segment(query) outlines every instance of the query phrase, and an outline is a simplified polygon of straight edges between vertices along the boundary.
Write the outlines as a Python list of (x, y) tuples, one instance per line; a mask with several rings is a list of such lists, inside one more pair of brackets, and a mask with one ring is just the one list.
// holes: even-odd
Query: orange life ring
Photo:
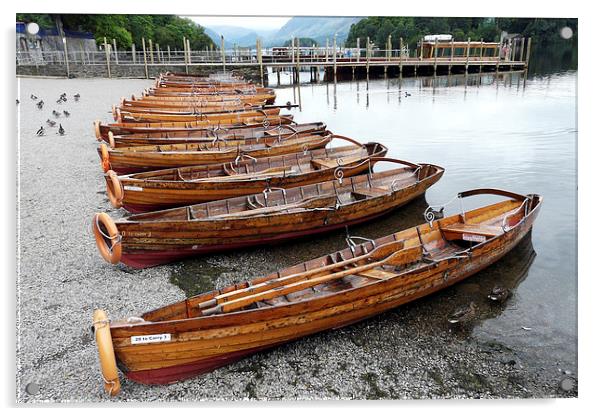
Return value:
[(106, 314), (103, 310), (97, 309), (93, 315), (93, 322), (94, 334), (99, 356), (101, 372), (103, 379), (104, 388), (107, 393), (112, 396), (116, 396), (120, 391), (121, 386), (117, 369), (116, 361), (110, 329), (109, 321)]
[[(121, 236), (114, 222), (108, 214), (104, 213), (96, 213), (93, 219), (93, 230), (97, 247), (102, 257), (108, 262), (112, 264), (117, 264), (120, 260), (122, 252), (121, 240)], [(106, 232), (101, 229), (101, 225), (106, 231)]]
[(108, 133), (108, 139), (109, 145), (111, 148), (115, 148), (115, 144), (114, 135), (110, 130)]
[(115, 171), (109, 170), (105, 175), (105, 179), (107, 183), (107, 194), (112, 205), (116, 208), (122, 207), (122, 203), (124, 195), (124, 190), (121, 182), (118, 176)]
[(104, 172), (106, 173), (111, 167), (109, 157), (109, 152), (105, 143), (101, 143), (100, 145), (101, 161), (101, 166)]
[(100, 141), (102, 140), (102, 136), (100, 130), (100, 121), (98, 120), (96, 121), (94, 121), (94, 125), (95, 135), (98, 141)]

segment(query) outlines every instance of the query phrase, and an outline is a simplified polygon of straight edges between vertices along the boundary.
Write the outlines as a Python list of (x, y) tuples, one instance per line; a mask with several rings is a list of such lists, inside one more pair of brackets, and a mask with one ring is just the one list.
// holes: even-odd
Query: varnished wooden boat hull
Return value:
[[(136, 268), (147, 267), (189, 256), (285, 241), (313, 234), (319, 234), (371, 220), (403, 205), (424, 194), (426, 190), (440, 179), (444, 171), (440, 166), (422, 164), (417, 174), (415, 170), (418, 165), (389, 170), (368, 175), (353, 176), (321, 183), (242, 197), (233, 198), (181, 208), (135, 215), (115, 222), (120, 238), (120, 258), (115, 260)], [(303, 202), (314, 198), (322, 198), (327, 204), (325, 208), (302, 210), (282, 211), (280, 206), (288, 207), (296, 201)], [(277, 210), (272, 214), (256, 216), (254, 209), (248, 210), (244, 207), (249, 200), (264, 201), (262, 206)], [(356, 193), (364, 197), (359, 199), (355, 198)], [(340, 197), (340, 203), (334, 203)]]
[[(225, 181), (224, 164), (206, 165), (187, 169), (181, 168), (162, 170), (118, 177), (121, 194), (118, 202), (128, 211), (134, 213), (151, 211), (260, 193), (267, 187), (274, 188), (288, 188), (306, 185), (333, 179), (338, 168), (347, 177), (363, 173), (369, 169), (368, 159), (372, 157), (385, 157), (387, 148), (377, 143), (368, 143), (364, 146), (348, 146), (330, 149), (319, 149), (306, 153), (295, 153), (278, 157), (258, 159), (255, 163), (245, 158), (244, 165), (236, 169), (242, 173), (249, 172), (258, 173), (260, 169), (281, 168), (310, 165), (311, 160), (329, 161), (335, 165), (331, 167), (325, 166), (318, 170), (299, 172), (295, 173), (291, 169), (285, 176), (278, 171), (270, 175), (231, 182)], [(115, 195), (111, 175), (105, 174), (109, 195)], [(208, 178), (217, 177), (218, 181), (195, 181), (190, 178)], [(183, 174), (189, 179), (184, 180)]]
[(216, 134), (221, 139), (228, 140), (255, 139), (265, 137), (285, 136), (290, 135), (293, 130), (301, 134), (318, 134), (326, 130), (326, 125), (317, 121), (316, 123), (309, 123), (297, 124), (293, 126), (286, 124), (282, 126), (237, 127), (228, 129), (223, 128), (216, 132), (210, 129), (194, 131), (169, 132), (163, 133), (129, 134), (118, 136), (114, 136), (115, 148), (134, 146), (159, 145), (185, 143), (195, 143), (215, 140)]
[(221, 123), (233, 123), (250, 119), (253, 120), (257, 118), (266, 118), (269, 116), (276, 116), (280, 113), (280, 108), (269, 108), (269, 109), (258, 111), (230, 111), (210, 113), (194, 114), (180, 114), (176, 113), (170, 114), (164, 114), (156, 112), (144, 112), (140, 110), (133, 109), (122, 112), (118, 112), (118, 122), (148, 123), (163, 122), (169, 123), (174, 122), (199, 122), (206, 121), (214, 124)]
[[(241, 146), (235, 147), (223, 146), (206, 149), (199, 145), (197, 150), (182, 151), (165, 149), (161, 151), (141, 151), (139, 147), (116, 149), (109, 149), (109, 160), (110, 168), (119, 174), (124, 174), (169, 168), (209, 164), (234, 162), (239, 156), (244, 155), (255, 158), (260, 158), (307, 151), (323, 148), (331, 141), (331, 135), (323, 136), (308, 136), (297, 139), (286, 140), (279, 144), (272, 146)], [(185, 145), (171, 145), (174, 149)]]
[[(510, 228), (503, 228), (506, 218), (502, 222), (503, 232), (475, 245), (462, 255), (445, 254), (428, 263), (421, 262), (400, 274), (384, 280), (377, 280), (358, 286), (342, 287), (321, 296), (302, 293), (286, 302), (217, 315), (199, 316), (199, 305), (217, 295), (248, 287), (244, 282), (216, 291), (200, 295), (141, 315), (145, 321), (138, 324), (111, 323), (112, 340), (120, 367), (127, 377), (138, 382), (150, 384), (169, 383), (204, 373), (253, 353), (318, 332), (351, 324), (428, 295), (461, 281), (493, 264), (509, 252), (529, 233), (540, 210), (541, 198), (536, 195), (530, 195), (529, 212), (515, 221), (509, 222)], [(415, 242), (419, 239), (428, 254), (439, 249), (441, 239), (432, 236), (461, 221), (459, 214), (413, 228), (404, 230), (355, 247), (361, 253), (367, 253), (376, 248), (396, 241)], [(329, 263), (329, 258), (340, 256), (345, 259), (356, 257), (349, 248), (280, 271), (256, 280), (255, 284), (317, 268)], [(522, 209), (523, 204), (505, 201), (465, 213), (466, 219), (473, 223), (483, 216), (485, 222)], [(130, 341), (131, 336), (147, 336), (153, 334), (171, 334), (171, 341), (154, 344), (133, 345)]]
[(229, 122), (224, 122), (220, 121), (216, 122), (208, 121), (189, 122), (141, 123), (111, 123), (107, 125), (101, 124), (98, 127), (97, 138), (108, 141), (108, 135), (109, 131), (116, 135), (123, 135), (140, 133), (144, 134), (148, 133), (197, 132), (219, 127), (227, 129), (268, 126), (278, 126), (292, 123), (294, 118), (290, 115), (280, 115), (281, 116), (259, 117), (253, 117), (245, 119), (236, 119)]

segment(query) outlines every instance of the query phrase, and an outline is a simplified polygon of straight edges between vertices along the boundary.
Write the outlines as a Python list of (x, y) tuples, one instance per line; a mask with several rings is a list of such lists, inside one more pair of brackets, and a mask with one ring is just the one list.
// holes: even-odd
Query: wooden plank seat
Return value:
[(379, 187), (372, 187), (368, 188), (355, 189), (351, 192), (352, 196), (357, 200), (363, 200), (367, 198), (377, 197), (390, 192), (389, 188)]
[(494, 226), (482, 224), (477, 224), (457, 223), (441, 228), (441, 231), (447, 240), (462, 240), (478, 242), (484, 237), (485, 239), (497, 236), (503, 233), (501, 226)]
[(362, 271), (357, 273), (358, 276), (367, 277), (373, 279), (382, 280), (386, 280), (397, 275), (398, 274), (390, 272), (383, 270), (378, 269), (374, 268), (376, 269), (371, 269)]

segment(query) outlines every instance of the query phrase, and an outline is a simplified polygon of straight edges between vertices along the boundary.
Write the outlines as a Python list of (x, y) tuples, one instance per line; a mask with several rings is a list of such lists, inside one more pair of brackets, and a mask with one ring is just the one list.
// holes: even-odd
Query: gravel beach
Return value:
[[(342, 232), (297, 243), (212, 256), (145, 270), (136, 270), (108, 265), (98, 254), (90, 226), (95, 212), (107, 212), (116, 218), (126, 213), (112, 208), (107, 200), (92, 125), (95, 119), (110, 121), (110, 108), (124, 95), (138, 94), (151, 83), (145, 80), (70, 80), (21, 78), (18, 109), (20, 130), (19, 213), (20, 272), (18, 277), (17, 346), (17, 402), (183, 401), (232, 400), (480, 398), (520, 398), (573, 397), (578, 395), (574, 365), (539, 358), (540, 345), (528, 345), (518, 350), (478, 329), (499, 319), (504, 308), (513, 308), (513, 298), (500, 307), (487, 302), (486, 295), (500, 278), (518, 285), (534, 252), (529, 239), (519, 245), (520, 256), (509, 256), (476, 278), (429, 297), (349, 327), (322, 333), (255, 355), (202, 376), (167, 386), (145, 386), (122, 379), (122, 394), (110, 399), (103, 391), (96, 349), (90, 330), (93, 310), (101, 307), (114, 319), (132, 316), (182, 299), (187, 295), (258, 275), (323, 254), (326, 247), (345, 245)], [(377, 236), (394, 227), (417, 225), (427, 204), (423, 198), (408, 205), (402, 217), (395, 213), (373, 225), (354, 227), (359, 235)], [(452, 329), (446, 319), (451, 312), (477, 299), (478, 317), (469, 328)], [(530, 328), (511, 328), (516, 337), (529, 337)], [(40, 111), (29, 95), (34, 94), (46, 103)], [(69, 101), (60, 105), (54, 102), (65, 91)], [(55, 120), (51, 110), (71, 112)], [(56, 134), (60, 122), (66, 131), (64, 137)], [(47, 118), (58, 121), (53, 129), (46, 125)], [(41, 125), (46, 129), (46, 136), (35, 136)], [(75, 93), (82, 94), (78, 103), (72, 99)]]

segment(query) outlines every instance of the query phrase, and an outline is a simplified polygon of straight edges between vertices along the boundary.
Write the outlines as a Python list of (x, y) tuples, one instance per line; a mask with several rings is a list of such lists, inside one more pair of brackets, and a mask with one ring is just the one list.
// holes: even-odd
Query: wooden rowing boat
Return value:
[(259, 106), (266, 105), (266, 101), (261, 99), (251, 98), (244, 100), (225, 100), (214, 101), (201, 99), (186, 101), (157, 100), (147, 99), (129, 100), (122, 96), (119, 106), (123, 109), (134, 108), (160, 108), (164, 109), (168, 108), (173, 109), (178, 109), (185, 108), (192, 109), (221, 108), (225, 110), (232, 108), (237, 108), (247, 106)]
[(116, 395), (121, 387), (115, 362), (127, 378), (144, 384), (165, 384), (207, 372), (251, 354), (314, 333), (351, 324), (435, 292), (461, 281), (494, 263), (505, 255), (529, 233), (540, 210), (542, 199), (539, 195), (520, 195), (505, 191), (489, 189), (477, 189), (458, 194), (460, 198), (476, 195), (492, 194), (504, 197), (504, 201), (440, 219), (359, 244), (355, 238), (348, 237), (348, 248), (254, 279), (202, 294), (120, 321), (109, 321), (105, 313), (97, 309), (94, 320), (105, 390)]
[(229, 129), (233, 128), (256, 127), (262, 126), (267, 127), (293, 123), (293, 115), (268, 116), (268, 117), (263, 116), (257, 117), (253, 117), (243, 118), (234, 116), (230, 121), (226, 120), (221, 120), (216, 122), (207, 120), (192, 122), (165, 122), (143, 123), (110, 123), (105, 125), (98, 121), (94, 122), (95, 135), (97, 139), (101, 139), (108, 140), (108, 132), (110, 131), (115, 135), (120, 135), (136, 133), (158, 133), (181, 132), (196, 132), (209, 129), (216, 127)]
[(186, 114), (175, 112), (169, 114), (153, 112), (139, 112), (133, 109), (126, 111), (122, 111), (116, 108), (116, 114), (117, 122), (124, 123), (135, 122), (133, 123), (147, 122), (151, 123), (158, 122), (192, 122), (207, 121), (214, 124), (221, 123), (232, 123), (247, 119), (255, 119), (259, 117), (266, 119), (270, 116), (276, 116), (280, 113), (280, 108), (270, 108), (263, 110), (264, 109), (220, 112), (212, 113), (203, 112), (199, 114)]
[(296, 133), (300, 135), (319, 134), (326, 130), (326, 125), (320, 122), (313, 122), (315, 123), (287, 124), (279, 126), (240, 127), (226, 128), (211, 128), (200, 130), (159, 133), (139, 133), (120, 135), (114, 135), (109, 131), (107, 141), (112, 148), (136, 146), (156, 145), (186, 143), (195, 143), (220, 140), (260, 139), (264, 137), (279, 137), (293, 133)]
[(339, 177), (356, 175), (370, 169), (370, 158), (386, 156), (387, 148), (379, 143), (370, 143), (362, 144), (352, 141), (353, 145), (328, 149), (320, 149), (305, 153), (297, 153), (254, 160), (245, 159), (244, 163), (232, 163), (168, 169), (120, 176), (110, 169), (105, 175), (109, 199), (114, 207), (118, 208), (122, 207), (131, 212), (144, 212), (260, 193), (267, 188), (288, 188), (317, 183)]
[(204, 102), (208, 101), (217, 102), (228, 102), (232, 101), (247, 102), (265, 101), (268, 104), (273, 104), (277, 95), (273, 94), (231, 94), (229, 95), (204, 95), (200, 96), (180, 95), (176, 96), (160, 95), (153, 96), (145, 95), (138, 97), (132, 95), (132, 101), (159, 101), (168, 103), (189, 102)]
[(152, 96), (194, 96), (221, 95), (229, 95), (233, 96), (238, 95), (274, 95), (274, 90), (271, 88), (266, 88), (256, 87), (252, 85), (241, 89), (239, 88), (221, 87), (197, 88), (189, 86), (183, 87), (169, 87), (151, 88), (144, 90), (143, 95)]
[(244, 103), (232, 101), (233, 102), (205, 102), (200, 105), (196, 104), (180, 103), (176, 105), (164, 104), (160, 102), (138, 102), (123, 99), (119, 106), (113, 106), (113, 115), (115, 120), (117, 117), (117, 108), (122, 112), (134, 111), (139, 112), (172, 113), (184, 113), (191, 114), (210, 113), (234, 111), (239, 111), (263, 109), (265, 102), (263, 101), (256, 103)]
[(418, 165), (395, 159), (373, 158), (372, 165), (383, 161), (392, 162), (401, 167), (375, 173), (346, 177), (316, 184), (286, 189), (272, 190), (267, 189), (262, 193), (167, 210), (135, 215), (113, 222), (108, 215), (97, 214), (93, 222), (98, 247), (102, 256), (111, 263), (121, 262), (134, 268), (148, 267), (173, 261), (184, 257), (244, 247), (278, 242), (334, 230), (373, 219), (401, 206), (420, 196), (443, 175), (443, 168), (427, 164)]
[(254, 159), (265, 157), (276, 156), (289, 153), (304, 152), (325, 147), (332, 139), (332, 134), (325, 132), (324, 134), (306, 135), (298, 135), (294, 133), (285, 137), (264, 138), (260, 143), (245, 145), (232, 145), (225, 141), (219, 141), (208, 143), (193, 143), (126, 147), (114, 149), (108, 147), (102, 142), (98, 150), (104, 172), (111, 169), (120, 174), (132, 173), (167, 168), (233, 162), (244, 157)]

